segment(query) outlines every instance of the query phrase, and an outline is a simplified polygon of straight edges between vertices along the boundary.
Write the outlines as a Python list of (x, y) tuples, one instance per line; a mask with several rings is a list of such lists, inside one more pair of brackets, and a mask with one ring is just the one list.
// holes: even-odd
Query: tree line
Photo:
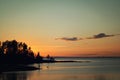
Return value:
[(41, 56), (39, 52), (38, 53), (35, 57), (33, 50), (32, 52), (31, 47), (27, 47), (29, 46), (25, 43), (23, 42), (18, 42), (15, 40), (13, 40), (9, 41), (7, 40), (3, 42), (0, 42), (0, 64), (25, 64), (36, 63), (49, 62), (53, 62), (54, 60), (55, 59), (49, 56), (48, 54), (47, 59), (48, 60), (44, 60), (42, 56)]

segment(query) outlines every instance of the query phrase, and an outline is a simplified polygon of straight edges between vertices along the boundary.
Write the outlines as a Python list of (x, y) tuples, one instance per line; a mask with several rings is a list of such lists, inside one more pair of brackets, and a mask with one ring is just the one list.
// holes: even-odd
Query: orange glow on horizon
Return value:
[[(54, 47), (50, 47), (46, 46), (42, 47), (41, 45), (41, 47), (37, 46), (33, 46), (32, 49), (35, 53), (36, 56), (37, 52), (40, 52), (41, 56), (45, 56), (44, 57), (48, 55), (48, 54), (52, 56), (59, 56), (74, 57), (88, 57), (103, 56), (120, 56), (120, 53), (119, 55), (120, 50), (115, 49), (117, 50), (113, 49), (113, 51), (111, 48), (110, 50), (106, 49), (104, 49), (100, 48), (102, 49), (93, 48), (95, 49), (89, 48), (83, 49), (77, 48), (79, 49), (73, 49), (69, 50), (60, 48), (61, 49)], [(116, 52), (113, 52), (114, 51)]]

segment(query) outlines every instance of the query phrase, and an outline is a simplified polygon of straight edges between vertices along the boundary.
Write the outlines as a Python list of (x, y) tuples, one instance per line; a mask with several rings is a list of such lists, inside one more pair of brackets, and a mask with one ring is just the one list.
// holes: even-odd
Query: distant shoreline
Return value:
[(92, 62), (87, 60), (85, 61), (80, 61), (74, 60), (76, 61), (72, 60), (63, 60), (65, 61), (59, 60), (61, 61), (55, 61), (55, 63), (59, 63), (63, 62), (61, 63), (72, 62), (77, 62), (81, 63), (86, 62), (84, 63)]
[(60, 56), (54, 56), (54, 58), (120, 58), (120, 56), (112, 57), (108, 57), (110, 56), (106, 57), (72, 57)]

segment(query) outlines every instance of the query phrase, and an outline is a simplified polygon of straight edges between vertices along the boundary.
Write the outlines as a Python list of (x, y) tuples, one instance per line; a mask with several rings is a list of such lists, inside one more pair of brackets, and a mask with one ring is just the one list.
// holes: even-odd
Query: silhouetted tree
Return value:
[(0, 55), (4, 54), (2, 55), (4, 56), (0, 56), (0, 62), (4, 61), (6, 63), (18, 64), (21, 63), (33, 63), (35, 59), (33, 51), (29, 48), (28, 50), (27, 48), (27, 44), (26, 43), (18, 42), (15, 40), (10, 41), (6, 40), (8, 41), (3, 42), (1, 46), (0, 44)]
[(0, 48), (1, 46), (1, 40), (0, 42)]
[(36, 58), (36, 62), (42, 62), (43, 60), (43, 58), (41, 57), (39, 52), (38, 51)]
[(27, 50), (27, 44), (25, 43), (23, 43), (23, 49), (24, 51)]
[[(26, 43), (18, 42), (15, 40), (10, 41), (6, 40), (6, 41), (1, 43), (0, 41), (0, 63), (4, 63), (8, 64), (6, 63), (13, 64), (27, 64), (37, 62), (37, 63), (42, 62), (44, 62), (43, 58), (40, 54), (39, 51), (36, 57), (35, 58), (34, 53), (31, 49), (31, 47), (28, 48), (28, 45)], [(50, 61), (54, 59), (53, 58), (48, 55), (47, 57), (49, 62)]]
[(48, 59), (48, 62), (54, 62), (55, 61), (53, 57), (52, 58), (49, 54), (45, 57)]
[(4, 52), (2, 48), (1, 41), (0, 42), (0, 56), (4, 54)]
[(49, 53), (46, 57), (47, 58), (49, 59), (50, 57)]

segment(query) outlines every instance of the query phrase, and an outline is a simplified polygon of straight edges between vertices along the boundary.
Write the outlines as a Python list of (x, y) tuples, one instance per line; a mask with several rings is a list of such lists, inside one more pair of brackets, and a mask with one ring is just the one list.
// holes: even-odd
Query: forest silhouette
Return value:
[[(79, 62), (77, 61), (70, 61), (72, 60), (66, 61), (57, 61), (52, 57), (48, 54), (46, 57), (42, 57), (38, 51), (37, 55), (35, 55), (35, 54), (31, 49), (31, 47), (27, 47), (29, 46), (27, 44), (23, 42), (19, 42), (15, 40), (10, 40), (12, 41), (7, 40), (3, 42), (0, 42), (0, 72), (13, 71), (20, 71), (33, 70), (40, 69), (40, 63), (46, 63), (61, 62)], [(30, 64), (35, 64), (33, 63), (38, 63), (39, 65), (39, 67), (38, 68), (31, 66), (27, 66)]]
[(10, 41), (6, 40), (5, 42), (0, 42), (0, 64), (28, 64), (37, 63), (50, 62), (54, 62), (54, 58), (49, 56), (49, 55), (45, 58), (47, 59), (42, 59), (44, 58), (40, 55), (39, 51), (38, 53), (35, 57), (35, 55), (33, 51), (32, 52), (31, 47), (27, 47), (29, 46), (25, 43), (21, 42), (17, 42), (16, 40), (12, 40)]

